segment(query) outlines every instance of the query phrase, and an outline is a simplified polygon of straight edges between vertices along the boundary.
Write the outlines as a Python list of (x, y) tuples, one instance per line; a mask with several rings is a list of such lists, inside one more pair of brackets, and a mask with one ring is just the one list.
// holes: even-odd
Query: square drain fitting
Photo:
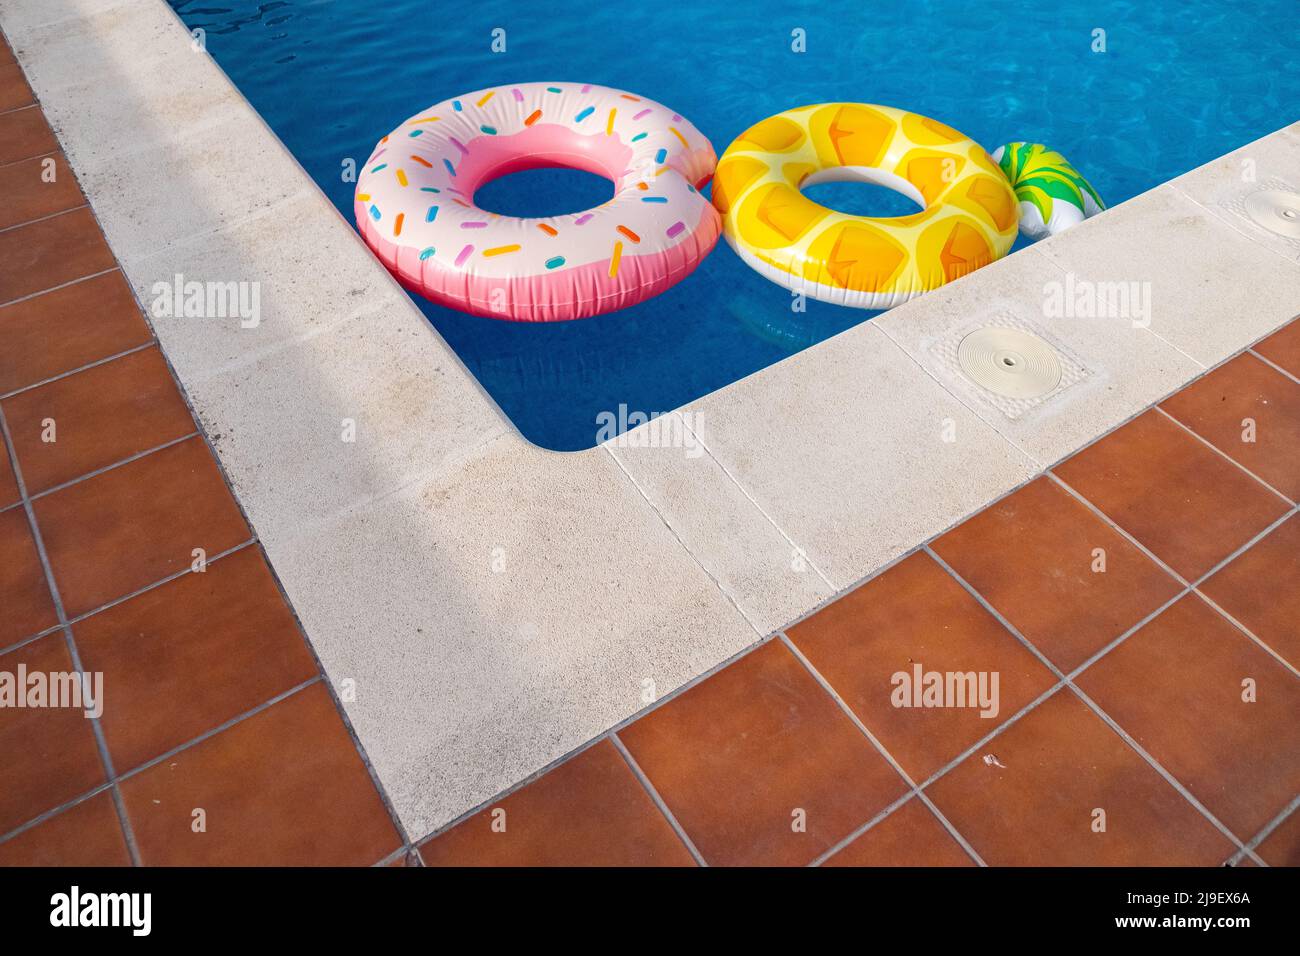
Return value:
[(930, 350), (948, 376), (970, 395), (1014, 421), (1049, 401), (1090, 374), (1088, 368), (1067, 349), (1034, 324), (1005, 309), (990, 313), (949, 333), (934, 343)]
[(1272, 177), (1235, 192), (1230, 198), (1220, 200), (1216, 205), (1232, 217), (1247, 224), (1253, 235), (1258, 235), (1261, 230), (1265, 232), (1264, 241), (1273, 243), (1281, 247), (1293, 258), (1300, 258), (1300, 194), (1291, 183), (1276, 177)]

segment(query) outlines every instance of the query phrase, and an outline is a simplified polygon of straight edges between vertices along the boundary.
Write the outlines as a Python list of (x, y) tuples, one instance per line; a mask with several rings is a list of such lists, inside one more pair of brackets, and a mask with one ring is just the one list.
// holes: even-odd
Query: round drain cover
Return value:
[(1051, 346), (1033, 334), (1015, 328), (987, 327), (970, 332), (959, 343), (957, 353), (958, 362), (964, 374), (978, 385), (999, 395), (1019, 399), (1032, 399), (1046, 395), (1057, 387), (1062, 377), (1060, 361)]
[(1300, 194), (1281, 190), (1262, 190), (1247, 196), (1244, 201), (1245, 210), (1252, 220), (1266, 229), (1289, 239), (1300, 240)]

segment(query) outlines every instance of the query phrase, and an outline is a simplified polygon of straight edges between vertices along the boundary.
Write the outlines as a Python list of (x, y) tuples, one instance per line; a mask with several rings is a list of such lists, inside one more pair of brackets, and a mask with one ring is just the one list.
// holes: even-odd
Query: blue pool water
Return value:
[[(1043, 142), (1065, 154), (1113, 205), (1296, 119), (1300, 99), (1295, 0), (1041, 0), (1037, 2), (926, 0), (895, 4), (713, 0), (678, 4), (443, 3), (432, 0), (170, 0), (189, 26), (205, 28), (209, 51), (349, 221), (354, 187), (340, 176), (345, 158), (363, 163), (375, 142), (411, 114), (457, 93), (515, 81), (560, 80), (610, 85), (658, 100), (687, 117), (722, 151), (735, 136), (762, 118), (796, 105), (829, 101), (877, 102), (917, 111), (952, 125), (990, 149), (1016, 139)], [(694, 274), (667, 293), (627, 310), (572, 323), (518, 324), (470, 316), (413, 299), (523, 434), (545, 448), (574, 451), (595, 444), (598, 414), (625, 407), (649, 413), (670, 410), (870, 318), (874, 314), (809, 301), (806, 313), (792, 313), (789, 293), (748, 270), (723, 242)], [(609, 198), (607, 182), (571, 171), (541, 170), (512, 176), (484, 188), (479, 198), (494, 210), (529, 215), (583, 208)], [(835, 183), (809, 190), (815, 200), (862, 213), (897, 215), (911, 210), (908, 201), (869, 187)], [(506, 29), (506, 53), (491, 52), (492, 30)], [(791, 52), (791, 30), (806, 31), (806, 53)], [(1092, 52), (1094, 29), (1106, 30), (1106, 53)]]

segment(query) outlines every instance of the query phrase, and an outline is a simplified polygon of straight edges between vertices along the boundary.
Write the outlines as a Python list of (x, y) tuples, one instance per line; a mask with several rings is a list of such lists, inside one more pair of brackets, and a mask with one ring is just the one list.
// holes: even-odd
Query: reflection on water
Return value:
[[(796, 105), (841, 100), (875, 102), (911, 109), (949, 123), (990, 148), (1017, 138), (1045, 142), (1068, 157), (1114, 205), (1278, 127), (1300, 103), (1300, 71), (1260, 65), (1295, 63), (1298, 43), (1293, 0), (1224, 4), (1219, 0), (1156, 4), (1133, 0), (1097, 0), (1084, 13), (1074, 1), (917, 0), (904, 6), (701, 0), (671, 8), (653, 4), (560, 6), (497, 0), (458, 5), (422, 0), (362, 4), (344, 0), (170, 0), (189, 26), (206, 29), (209, 51), (349, 221), (353, 188), (340, 174), (346, 161), (363, 162), (378, 138), (427, 105), (472, 90), (509, 82), (551, 80), (589, 82), (623, 88), (670, 105), (711, 138), (718, 152), (753, 122)], [(807, 301), (807, 312), (792, 311), (789, 292), (757, 276), (722, 243), (694, 274), (668, 293), (622, 312), (569, 323), (522, 325), (470, 316), (414, 300), (525, 436), (545, 447), (569, 450), (593, 445), (598, 414), (624, 406), (648, 412), (671, 410), (865, 320), (874, 314)], [(485, 188), (488, 200), (524, 210), (583, 195), (571, 176), (542, 171)], [(838, 184), (815, 187), (818, 202), (846, 205), (891, 201)], [(1107, 29), (1107, 53), (1092, 53), (1092, 29)], [(805, 30), (807, 53), (791, 52), (790, 31)], [(506, 53), (491, 52), (492, 30), (506, 30)], [(902, 199), (893, 212), (873, 206), (858, 211), (900, 215), (911, 207)]]

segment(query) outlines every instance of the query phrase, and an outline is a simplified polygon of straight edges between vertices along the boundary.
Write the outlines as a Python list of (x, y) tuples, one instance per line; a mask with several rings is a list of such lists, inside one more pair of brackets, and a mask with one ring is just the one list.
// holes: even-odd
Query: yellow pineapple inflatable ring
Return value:
[[(1019, 221), (1018, 198), (996, 162), (973, 140), (941, 123), (918, 114), (880, 105), (837, 103), (801, 107), (767, 118), (742, 134), (727, 148), (716, 168), (712, 198), (723, 217), (725, 239), (747, 264), (776, 283), (826, 302), (869, 309), (887, 309), (1003, 257), (1012, 248)], [(900, 217), (874, 218), (838, 213), (803, 196), (801, 187), (832, 181), (863, 181), (888, 186), (914, 199), (924, 211)]]

